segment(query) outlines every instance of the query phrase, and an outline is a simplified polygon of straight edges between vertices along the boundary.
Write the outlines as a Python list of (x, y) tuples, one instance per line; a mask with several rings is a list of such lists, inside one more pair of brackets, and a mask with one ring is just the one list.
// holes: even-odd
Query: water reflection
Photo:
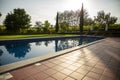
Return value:
[(29, 43), (19, 43), (17, 44), (11, 44), (5, 45), (5, 47), (9, 53), (10, 54), (14, 55), (14, 57), (21, 58), (21, 57), (25, 57), (26, 54), (31, 50), (30, 45)]
[[(2, 65), (18, 61), (31, 58), (43, 55), (50, 53), (56, 52), (62, 50), (70, 48), (76, 46), (88, 43), (89, 42), (99, 39), (100, 38), (83, 37), (85, 38), (81, 37), (78, 37), (80, 38), (69, 38), (53, 39), (47, 40), (49, 39), (38, 41), (40, 40), (36, 41), (20, 41), (16, 43), (17, 42), (12, 42), (4, 43), (0, 45), (0, 57), (1, 61), (0, 62), (0, 66), (2, 63)], [(10, 54), (10, 56), (7, 55)], [(8, 51), (3, 51), (6, 50)], [(3, 46), (5, 47), (2, 47)]]
[(0, 51), (0, 56), (2, 56), (3, 52), (1, 48)]
[[(66, 49), (76, 46), (88, 43), (89, 42), (93, 41), (93, 38), (91, 41), (91, 38), (75, 38), (71, 39), (70, 38), (66, 39), (60, 39), (48, 40), (36, 42), (35, 43), (36, 46), (40, 46), (44, 45), (44, 46), (48, 47), (50, 43), (54, 44), (55, 46), (54, 51), (55, 49), (55, 52)], [(16, 43), (10, 44), (8, 44), (4, 45), (7, 50), (9, 53), (10, 54), (14, 55), (13, 56), (18, 58), (25, 57), (26, 54), (30, 52), (31, 48), (30, 46), (30, 42), (26, 42), (24, 43), (20, 43), (14, 44)], [(0, 48), (0, 57), (3, 53), (3, 52)]]
[(38, 46), (42, 45), (42, 41), (40, 42), (36, 42), (35, 45)]
[(44, 41), (44, 45), (47, 47), (51, 42), (52, 44), (52, 41)]
[[(0, 51), (0, 56), (2, 56), (3, 52), (1, 48)], [(1, 57), (0, 60), (0, 67), (2, 65), (1, 62)]]
[(55, 51), (58, 51), (70, 48), (76, 46), (80, 45), (79, 44), (79, 38), (74, 38), (76, 39), (67, 39), (59, 40), (55, 40)]

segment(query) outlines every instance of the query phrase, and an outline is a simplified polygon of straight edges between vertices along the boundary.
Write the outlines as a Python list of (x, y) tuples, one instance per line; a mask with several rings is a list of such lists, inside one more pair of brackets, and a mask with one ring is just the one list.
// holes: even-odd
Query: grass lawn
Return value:
[(72, 36), (72, 34), (34, 34), (32, 35), (0, 35), (0, 39), (2, 40), (3, 39), (15, 39), (28, 38), (32, 38), (35, 37), (33, 38), (38, 37), (46, 37), (59, 36)]

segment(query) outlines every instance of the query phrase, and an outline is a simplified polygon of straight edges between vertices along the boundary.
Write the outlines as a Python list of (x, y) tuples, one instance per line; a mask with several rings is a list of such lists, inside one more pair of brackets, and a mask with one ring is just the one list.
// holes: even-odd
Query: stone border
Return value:
[(49, 54), (37, 57), (25, 60), (24, 60), (17, 62), (5, 65), (1, 66), (0, 67), (0, 74), (4, 74), (5, 73), (19, 68), (30, 65), (30, 64), (34, 64), (40, 61), (44, 61), (58, 56), (71, 52), (79, 49), (82, 48), (86, 47), (91, 45), (102, 41), (106, 39), (105, 37), (104, 39), (98, 40), (84, 45), (78, 46), (64, 50)]

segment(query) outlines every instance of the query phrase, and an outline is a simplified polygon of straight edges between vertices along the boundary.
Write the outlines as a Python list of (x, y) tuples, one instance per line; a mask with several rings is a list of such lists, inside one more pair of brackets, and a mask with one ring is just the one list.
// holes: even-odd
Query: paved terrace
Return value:
[(120, 38), (106, 38), (106, 39), (98, 43), (88, 46), (72, 52), (65, 54), (61, 56), (50, 59), (42, 62), (37, 62), (39, 63), (31, 65), (15, 70), (10, 72), (10, 75), (11, 73), (13, 77), (7, 80), (120, 80)]

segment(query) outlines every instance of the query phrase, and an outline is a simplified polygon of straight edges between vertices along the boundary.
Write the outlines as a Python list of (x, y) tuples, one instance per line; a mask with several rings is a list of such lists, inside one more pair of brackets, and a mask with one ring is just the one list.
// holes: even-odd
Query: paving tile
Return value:
[(78, 63), (83, 64), (88, 63), (84, 61), (79, 60), (81, 61), (77, 61)]
[(59, 60), (63, 62), (67, 61), (67, 59), (60, 58)]
[(104, 71), (102, 75), (107, 76), (105, 77), (116, 78), (117, 76), (114, 72), (110, 71)]
[(53, 77), (49, 77), (44, 80), (57, 80), (53, 78), (51, 78)]
[(49, 77), (50, 76), (42, 72), (41, 72), (39, 73), (38, 73), (34, 75), (33, 76), (35, 80), (44, 80), (44, 79)]
[(47, 66), (50, 67), (56, 66), (54, 65), (57, 65), (53, 63), (48, 61), (46, 61), (44, 62), (41, 63)]
[(68, 75), (72, 73), (74, 71), (64, 68), (66, 69), (61, 70), (60, 72), (65, 74)]
[(80, 73), (84, 75), (85, 75), (90, 71), (80, 68), (75, 71), (79, 73)]
[(100, 80), (118, 80), (118, 79), (105, 76), (101, 76)]
[(63, 80), (76, 80), (74, 78), (68, 77)]
[(40, 68), (38, 71), (38, 66), (28, 66), (26, 67), (25, 67), (21, 70), (23, 70), (22, 73), (24, 73), (28, 76), (30, 76), (37, 73), (41, 71)]
[(92, 69), (92, 67), (85, 65), (81, 66), (80, 68), (88, 70), (88, 71)]
[[(16, 80), (13, 78), (9, 78), (11, 79), (6, 79), (9, 80)], [(0, 80), (2, 80), (1, 78)]]
[(101, 75), (93, 72), (90, 72), (85, 76), (93, 78), (97, 80), (99, 80), (99, 79)]
[(49, 75), (55, 74), (57, 71), (53, 69), (49, 69), (45, 71), (43, 72)]
[(93, 67), (97, 64), (96, 63), (88, 62), (84, 64), (84, 65), (88, 66)]
[(67, 67), (71, 64), (61, 63), (63, 64), (59, 64), (59, 65), (65, 67)]
[(104, 70), (98, 68), (94, 68), (90, 71), (100, 74), (102, 74)]
[(52, 75), (51, 76), (56, 79), (58, 80), (62, 80), (66, 78), (68, 76), (62, 73), (58, 72)]
[(68, 76), (70, 76), (75, 79), (80, 80), (84, 77), (84, 75), (76, 72), (73, 72), (73, 73)]
[(15, 80), (20, 80), (25, 79), (28, 75), (21, 69), (20, 69), (10, 72), (13, 76)]
[(62, 61), (58, 60), (53, 60), (55, 61), (50, 61), (55, 64), (59, 64), (64, 63)]
[(82, 80), (96, 80), (96, 79), (89, 77), (85, 76)]
[(64, 69), (66, 67), (63, 67), (59, 65), (53, 67), (50, 69), (53, 69), (57, 71), (60, 71)]
[(63, 63), (68, 64), (73, 64), (75, 62), (71, 61), (66, 61)]
[(95, 68), (98, 68), (103, 70), (107, 67), (105, 66), (95, 65)]
[(78, 67), (82, 67), (80, 66), (84, 65), (76, 62), (71, 65)]
[(79, 68), (79, 67), (71, 65), (66, 68), (74, 71)]
[(24, 79), (22, 80), (36, 80), (32, 77), (28, 77)]

